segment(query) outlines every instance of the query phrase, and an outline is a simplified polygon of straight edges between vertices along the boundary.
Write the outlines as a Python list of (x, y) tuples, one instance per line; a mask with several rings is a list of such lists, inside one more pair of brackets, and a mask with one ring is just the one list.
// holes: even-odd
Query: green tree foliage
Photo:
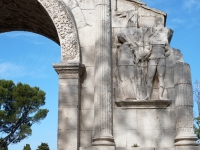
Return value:
[(200, 117), (200, 82), (198, 81), (196, 81), (194, 85), (194, 89), (193, 93), (194, 101), (197, 103), (198, 107), (198, 114)]
[(41, 146), (40, 144), (36, 150), (50, 150), (50, 149), (47, 143), (41, 143)]
[(200, 142), (200, 82), (198, 81), (196, 81), (194, 85), (194, 89), (193, 93), (194, 97), (194, 101), (197, 103), (198, 107), (198, 117), (195, 117), (194, 120), (194, 131), (198, 139), (199, 144)]
[[(7, 143), (3, 143), (1, 149), (2, 150), (8, 150)], [(3, 139), (0, 139), (0, 145), (3, 141)]]
[(31, 150), (30, 144), (26, 144), (23, 149), (24, 150)]
[(0, 144), (0, 150), (5, 144), (8, 145), (11, 143), (13, 144), (17, 143), (26, 138), (32, 134), (32, 131), (31, 126), (35, 123), (37, 123), (44, 119), (47, 115), (48, 111), (47, 109), (40, 109), (40, 107), (45, 105), (45, 93), (37, 87), (31, 87), (27, 84), (17, 83), (16, 85), (13, 81), (9, 80), (0, 80), (0, 119), (0, 132), (5, 136), (0, 138), (2, 138), (2, 142)]
[(194, 131), (198, 139), (198, 142), (200, 142), (200, 116), (196, 117), (194, 119), (195, 124), (194, 122)]

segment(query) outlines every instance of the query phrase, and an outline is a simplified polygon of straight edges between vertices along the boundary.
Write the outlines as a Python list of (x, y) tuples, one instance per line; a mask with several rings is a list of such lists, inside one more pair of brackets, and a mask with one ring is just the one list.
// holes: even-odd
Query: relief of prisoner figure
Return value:
[(119, 92), (118, 97), (122, 98), (124, 100), (131, 99), (135, 99), (136, 95), (135, 78), (135, 69), (134, 58), (135, 60), (134, 53), (134, 47), (135, 47), (134, 43), (130, 42), (130, 41), (124, 33), (119, 33), (117, 36), (119, 44), (118, 47), (118, 64), (119, 82), (120, 82), (118, 86)]
[(170, 54), (169, 47), (169, 38), (172, 32), (173, 31), (169, 29), (164, 27), (163, 26), (160, 22), (158, 22), (158, 26), (154, 28), (153, 27), (154, 32), (151, 38), (150, 37), (152, 47), (151, 50), (151, 52), (148, 63), (147, 84), (147, 93), (146, 100), (150, 100), (151, 95), (152, 91), (153, 80), (157, 70), (158, 76), (159, 86), (159, 90), (158, 95), (159, 93), (159, 99), (161, 100), (165, 99), (163, 98), (164, 86), (164, 80), (166, 65), (166, 56), (167, 58)]
[(137, 47), (135, 51), (135, 57), (136, 71), (136, 85), (137, 89), (136, 90), (137, 96), (137, 100), (143, 100), (145, 99), (147, 94), (146, 87), (146, 83), (147, 65), (147, 61), (150, 54), (151, 47), (150, 42), (150, 40), (149, 40), (152, 34), (152, 29), (147, 27), (136, 28), (137, 32), (136, 31), (137, 35), (135, 40)]

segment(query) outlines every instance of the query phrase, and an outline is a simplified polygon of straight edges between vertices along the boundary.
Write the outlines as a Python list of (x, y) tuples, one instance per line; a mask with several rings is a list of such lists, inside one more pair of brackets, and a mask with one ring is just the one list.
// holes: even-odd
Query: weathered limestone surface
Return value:
[(53, 66), (55, 69), (59, 76), (59, 101), (58, 112), (59, 110), (58, 117), (58, 149), (61, 150), (76, 150), (79, 148), (80, 128), (80, 76), (84, 70), (84, 66), (83, 66), (79, 64), (68, 64), (63, 63), (59, 64), (54, 64)]
[(113, 146), (94, 146), (92, 147), (86, 147), (88, 148), (80, 147), (80, 149), (78, 150), (115, 150), (117, 149)]
[[(121, 147), (116, 147), (116, 149), (114, 150), (134, 150), (132, 149), (137, 150), (198, 150), (200, 149), (196, 146), (191, 146), (187, 147), (179, 147), (173, 148), (175, 147), (163, 148), (150, 148), (146, 147), (146, 148), (133, 147), (129, 148)], [(81, 147), (79, 150), (93, 150), (92, 147), (86, 148)], [(105, 150), (110, 150), (105, 148), (104, 147), (104, 149), (103, 148), (102, 149)]]
[(114, 109), (114, 138), (115, 136), (116, 147), (130, 147), (134, 144), (136, 144), (140, 146), (141, 147), (173, 147), (174, 143), (173, 139), (175, 135), (175, 123), (171, 123), (170, 120), (175, 120), (175, 118), (174, 113), (168, 110), (167, 113), (165, 110), (147, 109), (139, 110), (141, 109), (132, 110), (130, 109), (124, 110), (117, 108), (119, 109)]
[(176, 150), (199, 150), (199, 146), (179, 146), (174, 149)]

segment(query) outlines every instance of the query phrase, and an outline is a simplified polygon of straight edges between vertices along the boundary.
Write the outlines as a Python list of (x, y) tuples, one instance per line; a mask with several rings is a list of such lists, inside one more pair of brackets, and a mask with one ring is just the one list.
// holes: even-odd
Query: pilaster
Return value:
[(75, 64), (69, 64), (61, 63), (59, 64), (53, 64), (54, 69), (55, 69), (59, 76), (59, 92), (58, 121), (58, 150), (78, 150), (79, 148), (79, 142), (80, 136), (79, 138), (80, 131), (79, 127), (80, 119), (79, 120), (80, 112), (80, 76), (83, 72), (85, 67), (83, 65), (74, 63)]

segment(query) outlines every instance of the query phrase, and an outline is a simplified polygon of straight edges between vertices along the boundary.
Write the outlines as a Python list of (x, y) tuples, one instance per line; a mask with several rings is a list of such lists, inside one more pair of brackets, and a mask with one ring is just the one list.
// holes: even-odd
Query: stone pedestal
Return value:
[(188, 64), (182, 62), (178, 62), (175, 66), (175, 94), (176, 92), (175, 100), (175, 104), (176, 110), (175, 108), (176, 116), (176, 130), (177, 134), (175, 138), (175, 146), (198, 146), (198, 143), (196, 142), (197, 138), (194, 134), (193, 123), (193, 94), (191, 80), (190, 68)]
[(90, 149), (93, 150), (115, 150), (115, 146), (94, 146)]
[(59, 92), (58, 121), (58, 150), (78, 150), (79, 146), (79, 119), (80, 113), (79, 115), (80, 103), (80, 76), (84, 70), (84, 66), (83, 66), (79, 64), (66, 64), (63, 63), (59, 64), (53, 64), (54, 69), (55, 69), (59, 76)]
[(94, 77), (95, 75), (94, 88), (94, 112), (95, 116), (94, 121), (94, 133), (92, 146), (114, 146), (113, 132), (112, 105), (113, 94), (112, 89), (112, 66), (111, 59), (112, 61), (111, 51), (111, 4), (110, 0), (95, 0), (96, 25), (95, 46), (95, 52), (96, 50), (95, 59), (95, 70)]
[(200, 150), (200, 146), (178, 146), (173, 150)]

